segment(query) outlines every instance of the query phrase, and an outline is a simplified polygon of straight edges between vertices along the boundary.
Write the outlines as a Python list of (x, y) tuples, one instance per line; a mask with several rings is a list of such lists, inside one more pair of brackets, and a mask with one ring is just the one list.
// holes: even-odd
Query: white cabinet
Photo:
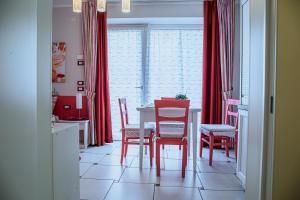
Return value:
[(247, 107), (241, 106), (239, 109), (239, 123), (238, 142), (238, 148), (237, 167), (237, 176), (240, 180), (241, 181), (244, 188), (247, 186), (245, 186), (246, 180), (246, 175), (247, 155), (247, 151), (248, 131), (248, 112)]
[(53, 177), (53, 186), (54, 200), (80, 200), (79, 169), (79, 146), (78, 142), (79, 134), (79, 128), (78, 124), (74, 124), (56, 123), (52, 131), (52, 155)]

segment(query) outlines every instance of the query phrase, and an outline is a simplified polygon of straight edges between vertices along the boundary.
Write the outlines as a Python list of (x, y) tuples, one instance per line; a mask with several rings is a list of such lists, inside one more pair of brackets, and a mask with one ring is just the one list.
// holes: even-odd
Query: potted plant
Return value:
[(177, 99), (175, 100), (187, 100), (188, 98), (186, 94), (177, 94), (175, 98)]

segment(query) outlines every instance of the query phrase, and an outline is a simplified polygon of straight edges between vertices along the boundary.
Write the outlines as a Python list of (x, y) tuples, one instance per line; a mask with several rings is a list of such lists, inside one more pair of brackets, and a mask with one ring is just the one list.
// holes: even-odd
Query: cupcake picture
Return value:
[(65, 75), (66, 69), (65, 71), (66, 65), (66, 46), (65, 42), (54, 42), (52, 46), (52, 82), (60, 83), (64, 83), (65, 81)]

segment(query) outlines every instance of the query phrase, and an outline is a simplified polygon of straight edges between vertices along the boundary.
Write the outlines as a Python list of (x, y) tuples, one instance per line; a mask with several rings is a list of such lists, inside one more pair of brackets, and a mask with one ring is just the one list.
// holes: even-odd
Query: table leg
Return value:
[(189, 114), (188, 129), (188, 155), (190, 158), (191, 148), (191, 128), (192, 116), (193, 115)]
[(142, 169), (143, 165), (143, 154), (144, 138), (144, 121), (142, 112), (140, 112), (140, 142), (139, 157), (139, 168)]
[(197, 112), (193, 112), (193, 117), (192, 121), (193, 119), (192, 126), (192, 133), (193, 139), (192, 137), (193, 143), (193, 168), (194, 172), (196, 172), (197, 164), (197, 135), (198, 129), (197, 131), (198, 127), (197, 129), (198, 121), (198, 114)]
[(88, 128), (89, 127), (88, 124), (90, 123), (85, 123), (84, 126), (84, 148), (87, 149), (88, 143), (88, 131), (89, 133)]

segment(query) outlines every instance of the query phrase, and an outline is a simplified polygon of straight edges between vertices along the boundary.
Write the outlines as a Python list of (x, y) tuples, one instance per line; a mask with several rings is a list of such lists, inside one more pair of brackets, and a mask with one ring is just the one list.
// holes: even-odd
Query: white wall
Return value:
[(84, 66), (77, 66), (77, 55), (82, 55), (82, 49), (81, 26), (81, 14), (73, 13), (71, 7), (66, 7), (62, 8), (53, 8), (53, 30), (52, 35), (54, 43), (61, 41), (66, 42), (67, 51), (66, 60), (66, 83), (53, 83), (53, 87), (58, 91), (60, 95), (73, 96), (77, 93), (77, 81), (81, 81), (84, 80)]
[(235, 6), (235, 32), (234, 54), (234, 64), (233, 81), (233, 98), (239, 99), (240, 97), (240, 3), (238, 2), (236, 2)]
[(108, 7), (108, 17), (111, 18), (146, 18), (169, 17), (203, 17), (203, 4), (201, 3), (156, 3), (140, 4), (136, 3), (132, 5), (131, 12), (129, 13), (122, 13), (121, 10), (121, 5), (119, 4), (109, 4)]
[(0, 173), (0, 199), (19, 200), (48, 200), (52, 199), (52, 188), (50, 154), (50, 134), (51, 130), (50, 121), (50, 69), (51, 56), (50, 52), (51, 34), (51, 12), (52, 0), (45, 1), (31, 0), (24, 1), (14, 0), (8, 1), (1, 1), (0, 12), (0, 70), (1, 68), (0, 89), (1, 93), (0, 98), (0, 150), (1, 154)]

